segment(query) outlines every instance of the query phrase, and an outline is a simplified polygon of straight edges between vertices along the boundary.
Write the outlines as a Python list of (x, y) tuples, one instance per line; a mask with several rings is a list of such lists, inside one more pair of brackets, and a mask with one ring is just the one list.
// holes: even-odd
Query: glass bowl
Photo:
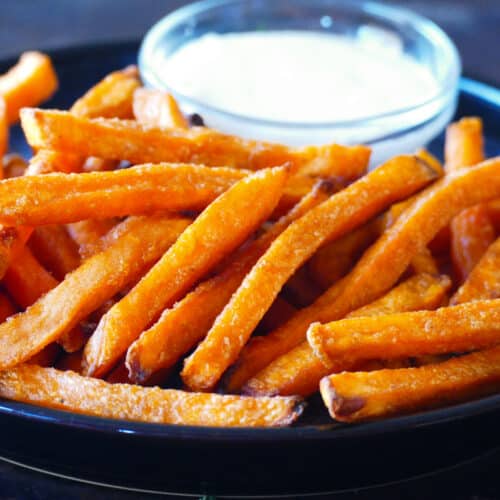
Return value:
[[(295, 146), (336, 142), (347, 145), (360, 143), (369, 144), (373, 148), (372, 163), (378, 163), (395, 154), (408, 153), (426, 144), (441, 132), (455, 112), (461, 66), (457, 51), (452, 41), (436, 24), (408, 10), (368, 1), (334, 0), (205, 0), (176, 10), (155, 24), (145, 36), (139, 54), (139, 66), (143, 79), (147, 85), (169, 91), (174, 95), (185, 112), (201, 114), (207, 125), (223, 132), (235, 134), (248, 138), (284, 143)], [(183, 45), (207, 33), (249, 32), (257, 30), (304, 30), (335, 34), (356, 39), (367, 35), (381, 39), (397, 37), (405, 54), (429, 70), (437, 81), (438, 89), (434, 96), (416, 105), (386, 113), (348, 120), (317, 123), (283, 122), (255, 118), (223, 110), (187, 96), (177, 89), (171, 88), (161, 69), (166, 59)], [(373, 75), (374, 79), (385, 75)]]

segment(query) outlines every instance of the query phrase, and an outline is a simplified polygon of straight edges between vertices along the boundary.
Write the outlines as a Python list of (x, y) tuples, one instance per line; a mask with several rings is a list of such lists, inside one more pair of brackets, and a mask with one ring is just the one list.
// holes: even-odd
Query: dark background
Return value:
[[(0, 0), (0, 59), (13, 56), (26, 49), (50, 49), (92, 43), (140, 39), (150, 25), (168, 12), (188, 2), (180, 0)], [(500, 87), (500, 0), (409, 0), (385, 2), (406, 6), (432, 19), (442, 26), (455, 41), (462, 56), (465, 74)], [(430, 499), (489, 500), (500, 499), (500, 452), (460, 468), (426, 478), (366, 492), (357, 492), (335, 496), (338, 500), (397, 499)], [(158, 497), (110, 490), (49, 477), (8, 464), (0, 462), (0, 500), (38, 500), (67, 499), (119, 500)]]
[[(0, 57), (16, 55), (22, 50), (55, 48), (94, 42), (140, 39), (150, 25), (168, 12), (189, 2), (178, 0), (0, 0)], [(500, 35), (500, 0), (391, 0), (384, 3), (404, 6), (430, 18), (443, 27), (456, 43), (463, 58), (465, 74), (500, 85), (500, 59), (499, 55)]]

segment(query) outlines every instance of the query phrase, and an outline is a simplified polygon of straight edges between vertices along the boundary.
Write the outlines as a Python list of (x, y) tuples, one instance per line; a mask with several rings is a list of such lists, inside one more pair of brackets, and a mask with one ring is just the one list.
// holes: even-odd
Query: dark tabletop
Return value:
[[(146, 30), (154, 21), (175, 8), (188, 2), (180, 0), (0, 0), (0, 59), (17, 54), (26, 49), (50, 49), (97, 42), (140, 39)], [(455, 41), (461, 53), (465, 74), (500, 86), (500, 0), (408, 0), (386, 2), (406, 6), (432, 19), (441, 25)], [(445, 472), (399, 484), (373, 490), (334, 495), (340, 500), (381, 498), (385, 500), (398, 499), (424, 499), (491, 500), (500, 499), (500, 452), (495, 452), (473, 462)], [(47, 476), (7, 463), (0, 462), (0, 500), (64, 499), (123, 500), (158, 497), (77, 483), (64, 479)]]

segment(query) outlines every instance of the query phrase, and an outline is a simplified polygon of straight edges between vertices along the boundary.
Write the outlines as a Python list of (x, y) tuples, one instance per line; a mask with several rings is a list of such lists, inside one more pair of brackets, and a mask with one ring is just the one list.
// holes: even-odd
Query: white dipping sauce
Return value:
[(175, 92), (228, 112), (266, 120), (307, 123), (339, 121), (367, 117), (400, 109), (419, 104), (434, 96), (438, 90), (437, 82), (429, 71), (404, 53), (398, 38), (390, 34), (371, 33), (369, 28), (365, 33), (359, 33), (356, 39), (335, 35), (304, 31), (271, 31), (222, 34), (208, 34), (185, 45), (165, 59), (162, 68), (165, 83)]

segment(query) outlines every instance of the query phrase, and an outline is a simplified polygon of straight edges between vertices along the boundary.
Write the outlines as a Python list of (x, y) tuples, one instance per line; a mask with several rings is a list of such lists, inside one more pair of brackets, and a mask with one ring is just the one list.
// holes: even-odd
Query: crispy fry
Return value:
[(158, 319), (162, 311), (184, 295), (195, 282), (201, 278), (226, 256), (243, 242), (270, 214), (278, 202), (288, 175), (288, 170), (280, 167), (255, 173), (241, 180), (212, 203), (179, 238), (169, 251), (160, 260), (123, 299), (113, 306), (102, 318), (97, 328), (85, 348), (84, 359), (86, 374), (99, 376), (109, 371), (120, 357), (124, 355), (131, 343), (138, 338), (142, 331)]
[[(18, 305), (24, 308), (29, 307), (50, 290), (57, 286), (58, 282), (38, 261), (27, 247), (22, 247), (13, 259), (4, 277), (4, 283), (7, 289)], [(86, 337), (79, 327), (75, 326), (73, 329), (65, 333), (60, 337), (59, 342), (67, 352), (73, 352), (79, 350), (86, 341)]]
[(6, 73), (0, 76), (0, 95), (4, 98), (7, 105), (7, 113), (9, 123), (13, 123), (18, 120), (20, 108), (27, 106), (37, 106), (51, 96), (57, 88), (58, 84), (57, 77), (50, 58), (46, 55), (39, 52), (25, 52), (21, 56), (17, 64)]
[(17, 154), (12, 153), (3, 157), (3, 164), (4, 178), (8, 178), (17, 177), (24, 175), (27, 168), (28, 164), (21, 156)]
[(17, 312), (17, 310), (15, 306), (8, 295), (4, 291), (0, 291), (0, 323), (3, 323), (7, 318), (11, 316)]
[(63, 226), (51, 225), (53, 226), (40, 226), (34, 229), (29, 241), (29, 246), (43, 266), (51, 272), (58, 280), (62, 280), (66, 274), (77, 268), (80, 264), (80, 259), (77, 246), (68, 234)]
[(153, 388), (146, 388), (124, 384), (110, 384), (104, 381), (83, 377), (71, 371), (61, 371), (51, 368), (43, 368), (32, 365), (23, 365), (0, 373), (0, 397), (101, 417), (170, 424), (235, 427), (257, 427), (290, 425), (301, 413), (303, 408), (299, 398), (255, 398), (209, 394), (186, 393), (182, 391)]
[(286, 323), (266, 336), (252, 339), (241, 354), (238, 363), (238, 387), (266, 366), (277, 357), (287, 352), (305, 340), (308, 326), (314, 321), (327, 322), (342, 318), (350, 312), (377, 299), (391, 288), (403, 273), (415, 255), (423, 249), (442, 227), (446, 226), (455, 215), (467, 207), (498, 197), (500, 192), (500, 160), (497, 158), (483, 163), (473, 168), (448, 175), (420, 194), (391, 227), (368, 249), (349, 274), (331, 287), (312, 305), (299, 311)]
[(425, 273), (432, 274), (438, 274), (438, 266), (432, 254), (428, 248), (424, 247), (418, 254), (413, 257), (410, 263), (412, 269), (415, 274)]
[(482, 119), (475, 117), (468, 117), (449, 125), (446, 132), (445, 149), (445, 168), (447, 172), (452, 172), (464, 167), (474, 166), (484, 160), (484, 152)]
[(288, 213), (284, 216), (259, 238), (235, 254), (226, 264), (224, 269), (216, 276), (202, 283), (171, 308), (164, 311), (159, 320), (129, 347), (127, 354), (127, 365), (129, 369), (131, 380), (141, 383), (149, 381), (150, 377), (159, 370), (170, 368), (184, 354), (196, 345), (207, 333), (217, 316), (229, 300), (248, 272), (277, 236), (285, 230), (291, 222), (299, 218), (309, 210), (324, 201), (329, 196), (329, 184), (320, 183)]
[(456, 276), (462, 284), (489, 246), (495, 239), (495, 229), (489, 217), (488, 207), (484, 204), (472, 207), (464, 211), (454, 218), (451, 224), (451, 256)]
[(26, 176), (32, 176), (57, 172), (66, 173), (71, 173), (80, 172), (83, 160), (80, 156), (74, 154), (42, 149), (38, 151), (36, 155), (30, 160), (29, 165), (25, 173)]
[(341, 237), (349, 231), (361, 225), (394, 201), (409, 195), (435, 179), (437, 173), (424, 162), (414, 157), (402, 156), (391, 160), (327, 200), (290, 225), (273, 243), (252, 269), (216, 320), (206, 338), (186, 361), (181, 375), (185, 384), (193, 390), (208, 390), (216, 384), (226, 369), (235, 361), (257, 324), (268, 309), (289, 277), (326, 241)]
[(491, 245), (469, 275), (464, 283), (457, 291), (449, 303), (454, 305), (476, 300), (495, 299), (500, 297), (500, 237)]
[(315, 170), (326, 164), (335, 175), (347, 179), (357, 179), (365, 170), (369, 159), (370, 149), (362, 146), (346, 147), (335, 145), (292, 149), (281, 145), (245, 140), (233, 136), (225, 135), (206, 127), (198, 127), (187, 130), (147, 127), (134, 121), (127, 121), (81, 118), (66, 112), (52, 110), (24, 109), (21, 114), (22, 125), (28, 142), (33, 148), (43, 148), (109, 159), (128, 160), (134, 163), (161, 162), (194, 162), (214, 166), (224, 165), (237, 168), (246, 168), (254, 170), (290, 163), (294, 171), (307, 170), (312, 163)]
[(377, 221), (373, 220), (349, 233), (337, 240), (324, 246), (318, 250), (308, 262), (308, 270), (317, 284), (324, 289), (329, 287), (347, 273), (368, 246), (373, 243), (379, 234), (379, 230)]
[(90, 218), (99, 218), (149, 213), (159, 210), (194, 210), (203, 208), (237, 181), (246, 176), (246, 171), (224, 168), (213, 168), (195, 165), (160, 164), (139, 166), (117, 171), (76, 174), (50, 174), (9, 179), (0, 182), (0, 220), (9, 225), (28, 224), (33, 225), (72, 222)]
[[(7, 114), (7, 106), (4, 98), (0, 95), (0, 160), (8, 152), (9, 146), (9, 124)], [(3, 171), (3, 162), (2, 164), (2, 173)]]
[(111, 73), (93, 87), (83, 96), (75, 102), (71, 108), (71, 113), (80, 116), (90, 118), (117, 118), (128, 119), (133, 117), (133, 98), (135, 90), (141, 85), (136, 72), (126, 69)]
[(0, 353), (0, 369), (9, 368), (26, 360), (70, 330), (83, 319), (117, 293), (128, 283), (138, 277), (146, 266), (160, 257), (189, 223), (189, 219), (160, 217), (133, 217), (135, 223), (124, 233), (106, 250), (85, 261), (81, 266), (71, 273), (57, 286), (48, 292), (24, 312), (12, 317), (9, 322), (0, 325), (0, 337), (3, 347)]
[(329, 367), (340, 363), (382, 358), (390, 359), (431, 354), (443, 354), (457, 352), (465, 352), (488, 347), (500, 342), (500, 299), (488, 301), (477, 301), (455, 306), (441, 308), (435, 311), (422, 311), (334, 321), (326, 324), (315, 323), (310, 326), (307, 333), (307, 339), (315, 354)]
[(346, 372), (325, 377), (320, 384), (322, 397), (332, 417), (342, 422), (355, 422), (369, 420), (457, 403), (496, 392), (500, 389), (500, 346), (490, 349), (451, 359), (442, 363), (428, 365), (417, 368), (351, 373)]
[(11, 227), (3, 227), (0, 223), (0, 276), (3, 277), (9, 266), (12, 256), (17, 254), (24, 246), (31, 234), (32, 229), (30, 227), (20, 226), (15, 228)]
[[(464, 281), (472, 269), (495, 238), (495, 230), (489, 216), (487, 206), (470, 207), (455, 218), (450, 225), (451, 247), (451, 256), (455, 273), (460, 284)], [(482, 127), (481, 119), (472, 117), (463, 119), (450, 125), (447, 130), (445, 145), (446, 170), (449, 172), (474, 165), (484, 160), (484, 151)]]
[(4, 277), (4, 283), (9, 293), (20, 307), (26, 308), (33, 304), (36, 300), (57, 285), (57, 281), (38, 261), (27, 247), (22, 247), (12, 261)]
[[(332, 369), (325, 366), (312, 350), (305, 340), (292, 350), (278, 358), (247, 382), (242, 389), (242, 393), (256, 396), (281, 394), (280, 395), (292, 394), (307, 396), (318, 390), (320, 379), (331, 373)], [(379, 315), (397, 312), (414, 311), (424, 309), (433, 309), (441, 305), (442, 301), (451, 285), (450, 279), (445, 276), (434, 276), (427, 274), (420, 274), (412, 277), (390, 291), (384, 296), (372, 303), (348, 314), (348, 318)], [(341, 366), (337, 365), (334, 371), (341, 371), (345, 369), (351, 369), (352, 365)], [(234, 386), (229, 389), (235, 390)]]
[(102, 249), (102, 238), (116, 225), (117, 221), (116, 219), (89, 219), (73, 223), (67, 226), (68, 231), (72, 239), (75, 241), (79, 248), (79, 253), (82, 258), (87, 258), (93, 255)]
[(133, 101), (133, 112), (136, 119), (139, 123), (146, 125), (163, 128), (174, 128), (189, 129), (189, 123), (182, 113), (174, 97), (169, 93), (155, 89), (151, 89), (142, 87), (135, 90)]

